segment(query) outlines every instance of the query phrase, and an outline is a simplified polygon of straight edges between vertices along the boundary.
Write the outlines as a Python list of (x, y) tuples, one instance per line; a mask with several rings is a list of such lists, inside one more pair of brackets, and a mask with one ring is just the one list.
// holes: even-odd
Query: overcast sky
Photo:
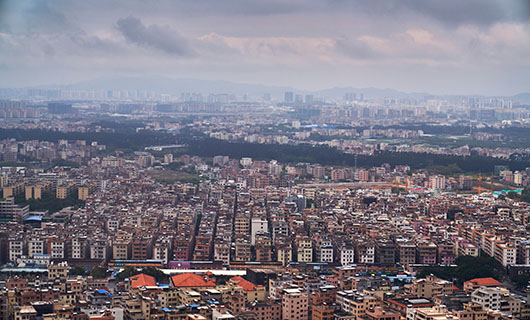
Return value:
[(159, 1), (137, 0), (36, 1), (22, 0), (0, 0), (0, 87), (15, 87), (48, 84), (64, 84), (108, 76), (126, 76), (159, 75), (180, 78), (193, 78), (288, 86), (311, 90), (340, 86), (391, 88), (411, 92), (427, 91), (431, 93), (509, 95), (530, 90), (530, 0), (208, 0), (163, 0)]

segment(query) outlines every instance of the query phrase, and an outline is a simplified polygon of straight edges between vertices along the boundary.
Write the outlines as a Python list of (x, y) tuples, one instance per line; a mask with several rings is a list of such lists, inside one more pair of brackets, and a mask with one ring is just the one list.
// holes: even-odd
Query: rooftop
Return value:
[(130, 277), (131, 285), (132, 288), (144, 287), (148, 287), (156, 286), (156, 282), (154, 277), (144, 274), (140, 274)]
[(177, 275), (171, 277), (172, 282), (175, 287), (215, 287), (216, 285), (214, 281), (210, 280), (206, 281), (204, 277), (196, 274), (190, 273), (186, 273)]

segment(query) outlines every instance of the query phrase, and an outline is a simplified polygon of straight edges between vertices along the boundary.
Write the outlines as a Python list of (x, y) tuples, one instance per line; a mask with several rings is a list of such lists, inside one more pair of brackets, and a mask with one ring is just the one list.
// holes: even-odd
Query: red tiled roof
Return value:
[(156, 286), (156, 282), (154, 277), (144, 274), (139, 274), (129, 278), (131, 282), (131, 287), (134, 288), (150, 286)]
[(242, 288), (243, 288), (244, 291), (255, 291), (255, 287), (256, 287), (253, 283), (248, 281), (240, 276), (237, 276), (233, 277), (229, 280), (235, 283)]
[(191, 273), (184, 273), (171, 277), (172, 282), (175, 287), (215, 287), (216, 285), (214, 281), (210, 280), (211, 281), (206, 281), (203, 276)]
[(495, 279), (491, 277), (488, 277), (484, 278), (477, 278), (469, 280), (468, 282), (470, 282), (476, 285), (481, 286), (490, 286), (501, 285), (501, 283)]

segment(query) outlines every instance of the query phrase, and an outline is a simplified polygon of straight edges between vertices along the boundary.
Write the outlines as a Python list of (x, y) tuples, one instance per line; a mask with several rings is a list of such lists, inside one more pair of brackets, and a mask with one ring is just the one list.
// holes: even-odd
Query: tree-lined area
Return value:
[(129, 130), (114, 132), (65, 132), (37, 129), (0, 129), (0, 140), (14, 138), (20, 141), (25, 141), (34, 140), (56, 142), (60, 140), (85, 140), (89, 143), (95, 141), (99, 144), (105, 145), (111, 150), (117, 150), (132, 151), (143, 150), (144, 146), (175, 144), (177, 139), (173, 134), (161, 131), (141, 130), (137, 132), (133, 130)]
[(284, 163), (293, 163), (304, 162), (335, 166), (348, 166), (352, 167), (356, 164), (361, 167), (377, 166), (387, 163), (393, 166), (407, 164), (413, 169), (425, 169), (434, 168), (440, 172), (446, 174), (475, 173), (492, 173), (494, 165), (506, 165), (512, 170), (523, 170), (530, 165), (530, 160), (501, 159), (476, 155), (466, 156), (443, 155), (426, 153), (396, 152), (378, 152), (372, 155), (359, 155), (356, 163), (354, 155), (344, 153), (337, 149), (326, 146), (314, 146), (307, 144), (292, 145), (280, 144), (261, 144), (241, 142), (231, 142), (195, 135), (188, 131), (184, 131), (178, 134), (162, 131), (152, 131), (146, 130), (134, 131), (129, 129), (122, 132), (63, 132), (34, 129), (27, 130), (17, 129), (0, 129), (0, 139), (15, 138), (20, 141), (29, 140), (39, 140), (56, 142), (62, 139), (71, 140), (85, 140), (89, 142), (96, 141), (107, 146), (108, 151), (119, 150), (128, 152), (143, 150), (147, 146), (173, 144), (188, 144), (187, 152), (191, 155), (206, 157), (212, 157), (218, 155), (226, 155), (233, 158), (251, 157), (255, 159), (264, 160), (274, 159)]
[(15, 204), (25, 205), (29, 205), (31, 211), (48, 211), (49, 213), (53, 213), (59, 211), (64, 208), (72, 206), (75, 207), (79, 207), (83, 205), (84, 201), (77, 199), (77, 193), (70, 195), (64, 199), (60, 199), (49, 193), (43, 194), (41, 199), (30, 199), (26, 200), (23, 192), (22, 194), (15, 196)]
[(462, 256), (457, 258), (455, 262), (457, 266), (438, 266), (426, 267), (419, 272), (417, 276), (419, 278), (423, 278), (431, 274), (443, 279), (454, 282), (457, 286), (462, 286), (464, 282), (476, 278), (492, 277), (500, 281), (506, 278), (506, 269), (496, 260), (494, 258), (486, 255), (476, 257), (470, 256)]
[(491, 173), (495, 165), (506, 165), (512, 170), (523, 170), (530, 165), (530, 161), (519, 161), (480, 156), (459, 156), (422, 153), (398, 152), (378, 152), (373, 155), (358, 155), (356, 162), (354, 155), (344, 153), (334, 148), (325, 146), (295, 145), (262, 144), (230, 142), (208, 138), (196, 140), (189, 144), (189, 154), (207, 157), (218, 155), (226, 155), (234, 158), (249, 157), (262, 160), (274, 159), (284, 163), (294, 163), (299, 162), (318, 163), (324, 165), (347, 166), (352, 167), (356, 164), (361, 167), (377, 166), (387, 163), (393, 166), (407, 164), (413, 169), (423, 169), (434, 167), (446, 173), (475, 173), (479, 172)]

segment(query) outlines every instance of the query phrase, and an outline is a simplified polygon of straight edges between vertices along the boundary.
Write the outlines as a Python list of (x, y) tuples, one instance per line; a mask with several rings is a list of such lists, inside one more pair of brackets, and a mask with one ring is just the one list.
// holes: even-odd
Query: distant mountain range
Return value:
[(530, 92), (526, 92), (528, 93), (522, 93), (512, 96), (513, 99), (518, 101), (529, 102), (530, 102)]
[[(367, 98), (377, 98), (392, 97), (401, 98), (410, 97), (415, 98), (434, 97), (442, 97), (426, 93), (408, 93), (392, 89), (368, 88), (337, 87), (315, 91), (305, 90), (301, 90), (290, 87), (272, 86), (258, 84), (238, 83), (229, 81), (174, 78), (159, 76), (125, 77), (119, 75), (114, 77), (105, 77), (84, 81), (69, 85), (50, 85), (34, 87), (39, 88), (74, 90), (138, 90), (151, 91), (176, 95), (186, 92), (208, 94), (210, 93), (219, 94), (223, 93), (240, 95), (245, 94), (256, 97), (268, 93), (274, 98), (282, 98), (285, 92), (290, 91), (296, 94), (312, 94), (316, 96), (323, 96), (331, 98), (343, 98), (346, 93), (356, 93), (358, 98), (361, 93)], [(528, 93), (521, 93), (508, 98), (523, 102), (530, 102), (530, 92)], [(445, 97), (452, 97), (449, 94)]]

